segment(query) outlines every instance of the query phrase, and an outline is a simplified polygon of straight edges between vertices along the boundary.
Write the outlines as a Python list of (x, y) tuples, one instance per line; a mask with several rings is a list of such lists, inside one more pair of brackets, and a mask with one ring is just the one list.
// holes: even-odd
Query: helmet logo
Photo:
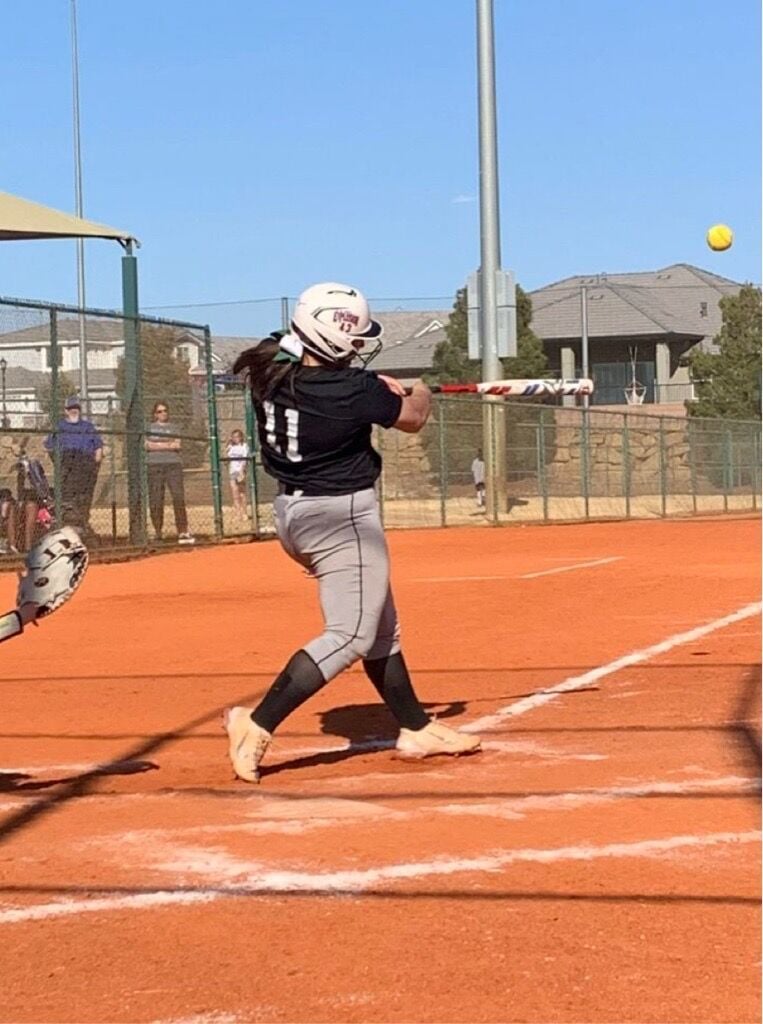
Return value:
[(346, 309), (334, 310), (333, 319), (334, 323), (338, 324), (339, 329), (347, 333), (352, 333), (353, 329), (357, 327), (359, 323), (359, 317)]

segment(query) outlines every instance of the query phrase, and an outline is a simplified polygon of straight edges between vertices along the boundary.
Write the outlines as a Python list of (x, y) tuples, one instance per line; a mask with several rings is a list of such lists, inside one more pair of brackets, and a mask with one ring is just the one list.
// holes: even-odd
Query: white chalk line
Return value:
[(486, 575), (452, 576), (414, 578), (409, 582), (418, 583), (446, 583), (455, 582), (478, 581), (513, 580), (530, 579), (602, 565), (617, 561), (623, 560), (624, 556), (613, 556), (600, 559), (574, 563), (569, 565), (519, 575), (513, 574)]
[(760, 792), (761, 786), (759, 780), (738, 776), (728, 776), (716, 778), (687, 780), (683, 782), (654, 781), (649, 783), (594, 788), (551, 794), (539, 794), (502, 800), (488, 799), (459, 804), (436, 805), (430, 809), (443, 814), (479, 816), (517, 820), (526, 818), (529, 812), (565, 811), (627, 799), (657, 796), (686, 796), (733, 790), (740, 796)]
[(580, 569), (598, 566), (622, 560), (624, 556), (614, 556), (605, 558), (563, 566), (546, 570), (524, 574), (518, 577), (520, 579), (532, 579), (559, 573), (574, 571)]
[[(225, 1012), (219, 1011), (163, 1020), (155, 1020), (150, 1024), (238, 1024), (242, 1021), (241, 1017)], [(253, 1011), (257, 1013), (268, 1012), (277, 1012), (273, 1007), (258, 1005), (250, 1009), (250, 1013)], [(252, 1017), (249, 1019), (256, 1019)]]
[(659, 857), (686, 850), (733, 845), (744, 845), (760, 841), (761, 832), (747, 831), (675, 836), (666, 838), (596, 846), (588, 844), (547, 849), (514, 849), (471, 858), (442, 857), (426, 862), (399, 863), (376, 868), (322, 872), (274, 870), (211, 851), (194, 851), (199, 861), (192, 865), (201, 874), (212, 872), (216, 879), (222, 867), (224, 875), (234, 873), (236, 881), (211, 888), (180, 892), (161, 890), (131, 895), (60, 901), (23, 907), (5, 907), (0, 910), (0, 924), (11, 924), (80, 914), (144, 909), (209, 902), (223, 898), (261, 893), (292, 892), (309, 892), (318, 894), (349, 893), (359, 894), (374, 886), (429, 877), (445, 877), (465, 873), (494, 873), (513, 864), (528, 863), (550, 864), (568, 861), (581, 862), (612, 858), (640, 858)]
[(504, 575), (457, 576), (414, 578), (409, 582), (418, 583), (443, 583), (469, 581), (509, 580), (519, 578), (514, 575)]
[(102, 839), (88, 840), (82, 844), (83, 851), (96, 845), (103, 847), (105, 855), (113, 854), (116, 845), (118, 858), (123, 862), (126, 845), (140, 853), (154, 849), (158, 841), (169, 844), (173, 839), (244, 834), (302, 835), (308, 832), (338, 828), (345, 830), (354, 825), (365, 828), (379, 824), (386, 830), (390, 825), (419, 819), (422, 812), (455, 816), (487, 816), (493, 819), (520, 820), (535, 812), (566, 811), (623, 800), (656, 796), (684, 796), (734, 791), (740, 798), (760, 791), (760, 782), (741, 776), (725, 776), (713, 778), (693, 778), (675, 782), (658, 780), (642, 783), (535, 794), (501, 799), (487, 797), (474, 799), (470, 793), (464, 793), (465, 803), (430, 802), (407, 809), (391, 808), (378, 801), (361, 801), (344, 798), (324, 798), (296, 801), (280, 798), (264, 799), (261, 805), (245, 812), (246, 820), (231, 824), (199, 824), (175, 827), (144, 828), (107, 836)]
[(580, 675), (569, 677), (558, 684), (515, 702), (490, 715), (485, 716), (463, 726), (462, 731), (469, 733), (488, 731), (501, 725), (505, 719), (521, 715), (554, 700), (563, 693), (575, 691), (627, 667), (644, 662), (654, 657), (696, 640), (725, 627), (755, 615), (760, 615), (763, 604), (757, 602), (745, 606), (728, 615), (672, 636), (648, 647), (637, 650)]
[[(494, 713), (478, 719), (461, 727), (461, 731), (469, 733), (487, 731), (501, 725), (506, 718), (516, 717), (554, 700), (561, 694), (581, 689), (593, 682), (633, 665), (641, 663), (684, 644), (690, 643), (724, 627), (760, 614), (763, 604), (756, 601), (726, 616), (677, 634), (653, 645), (620, 657), (604, 665), (577, 676), (570, 677), (555, 685), (508, 705)], [(367, 740), (322, 746), (309, 746), (283, 750), (285, 761), (296, 757), (345, 752), (354, 753), (371, 752), (393, 748), (396, 741), (372, 738)], [(52, 771), (92, 771), (105, 765), (95, 763), (66, 764), (4, 768), (3, 772), (17, 772), (34, 776)], [(487, 740), (484, 748), (504, 749), (505, 745), (492, 744)], [(3, 805), (4, 809), (13, 805)]]
[[(604, 856), (648, 856), (660, 851), (691, 846), (715, 845), (720, 842), (750, 842), (759, 840), (759, 832), (721, 833), (704, 837), (694, 836), (674, 837), (667, 840), (648, 840), (633, 844), (611, 844), (605, 847), (573, 847), (555, 851), (511, 851), (504, 854), (458, 861), (436, 861), (421, 865), (400, 865), (360, 872), (336, 872), (320, 875), (290, 872), (267, 872), (254, 886), (272, 891), (280, 878), (283, 891), (301, 887), (326, 891), (337, 891), (359, 879), (370, 879), (369, 883), (403, 877), (409, 878), (429, 874), (449, 874), (455, 871), (494, 870), (516, 861), (536, 860), (546, 863), (563, 858), (564, 852), (571, 859), (592, 859)], [(554, 687), (513, 704), (466, 727), (470, 731), (488, 728), (507, 717), (517, 715), (552, 700), (561, 693), (578, 688), (630, 665), (642, 662), (682, 644), (689, 643), (725, 626), (760, 613), (760, 602), (748, 605), (725, 617), (676, 635), (649, 647), (632, 653), (582, 675), (568, 679)], [(221, 894), (213, 892), (158, 892), (154, 893), (81, 901), (68, 901), (22, 908), (10, 908), (0, 911), (0, 924), (101, 910), (136, 909), (160, 905), (193, 903), (216, 898)], [(247, 889), (254, 887), (248, 882)]]

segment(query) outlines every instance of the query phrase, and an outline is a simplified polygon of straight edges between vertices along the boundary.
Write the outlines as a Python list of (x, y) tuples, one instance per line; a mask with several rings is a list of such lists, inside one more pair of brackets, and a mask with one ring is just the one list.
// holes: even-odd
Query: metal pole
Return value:
[(61, 451), (60, 438), (57, 426), (60, 406), (59, 391), (59, 359), (57, 311), (51, 307), (50, 312), (50, 326), (49, 330), (51, 367), (51, 395), (49, 415), (51, 432), (53, 439), (53, 487), (55, 520), (57, 526), (61, 526), (63, 517), (63, 506), (61, 490), (62, 473), (61, 468)]
[(253, 532), (255, 536), (260, 537), (260, 522), (258, 505), (257, 452), (257, 441), (255, 413), (250, 390), (247, 385), (244, 392), (245, 427), (248, 447), (249, 447), (249, 498), (251, 505), (251, 512), (250, 519)]
[(210, 327), (204, 326), (204, 359), (206, 375), (207, 406), (208, 412), (208, 433), (210, 449), (210, 466), (215, 536), (219, 541), (223, 536), (224, 530), (220, 476), (219, 434), (212, 356), (211, 336)]
[(664, 518), (667, 514), (667, 498), (668, 480), (667, 453), (665, 440), (664, 417), (659, 417), (659, 458), (660, 480), (661, 502), (661, 514)]
[(729, 504), (728, 499), (730, 490), (732, 485), (731, 474), (731, 436), (730, 429), (727, 425), (724, 430), (723, 439), (723, 506), (724, 512), (728, 512)]
[(625, 514), (626, 518), (630, 518), (631, 512), (631, 485), (630, 462), (629, 427), (627, 414), (623, 414), (622, 439), (622, 458), (623, 480), (623, 488), (625, 503)]
[[(83, 214), (81, 152), (79, 96), (79, 67), (76, 0), (70, 0), (72, 55), (72, 86), (74, 162), (75, 176), (75, 211), (77, 216), (81, 218)], [(79, 321), (80, 395), (85, 407), (86, 414), (91, 414), (88, 381), (86, 330), (85, 315), (80, 311)], [(77, 251), (77, 284), (78, 306), (80, 310), (84, 309), (86, 300), (85, 291), (84, 239), (80, 237), (76, 239)]]
[(439, 478), (440, 502), (440, 524), (443, 528), (447, 522), (446, 501), (448, 489), (448, 475), (447, 459), (445, 403), (441, 397), (435, 402), (437, 413), (437, 421), (439, 448), (439, 463), (440, 467)]
[[(581, 306), (581, 344), (582, 374), (583, 378), (589, 378), (589, 349), (588, 326), (587, 301), (587, 288), (585, 284), (581, 284), (580, 298)], [(587, 409), (589, 405), (589, 397), (587, 394), (583, 396), (583, 406)]]
[(6, 400), (6, 380), (7, 362), (4, 358), (0, 358), (0, 372), (2, 375), (2, 424), (3, 428), (7, 428), (9, 424), (7, 413)]
[(584, 515), (587, 520), (590, 516), (590, 510), (589, 451), (589, 413), (587, 408), (583, 408), (581, 412), (581, 487), (583, 492), (584, 506)]
[[(385, 475), (385, 467), (388, 468), (389, 463), (385, 456), (385, 430), (376, 428), (375, 433), (376, 448), (382, 458), (382, 470), (378, 478), (377, 498), (378, 502), (380, 519), (382, 526), (384, 526), (385, 516), (385, 500), (386, 496)], [(394, 431), (396, 437), (398, 432)]]
[(109, 395), (107, 400), (108, 418), (108, 422), (110, 434), (110, 477), (112, 544), (116, 546), (118, 531), (118, 518), (116, 494), (116, 434), (114, 428), (114, 407), (113, 396)]
[(546, 457), (545, 446), (546, 448), (544, 414), (545, 410), (541, 407), (540, 412), (539, 421), (536, 428), (537, 462), (538, 480), (542, 497), (543, 517), (544, 521), (548, 520), (549, 505), (548, 498), (548, 488), (546, 468)]
[(290, 318), (289, 299), (285, 296), (281, 298), (281, 316), (282, 328), (284, 331), (288, 331), (290, 327)]
[(139, 336), (137, 262), (132, 250), (132, 242), (127, 242), (122, 260), (122, 276), (125, 349), (125, 404), (129, 537), (131, 546), (144, 546), (146, 542), (146, 467), (144, 447), (144, 423), (142, 362)]
[(483, 380), (499, 379), (501, 368), (497, 352), (496, 272), (500, 266), (499, 210), (494, 36), (493, 27), (493, 0), (477, 0), (479, 138), (480, 228), (481, 268), (480, 281), (480, 307)]
[[(480, 311), (480, 338), (482, 349), (482, 379), (486, 381), (500, 379), (501, 365), (498, 355), (498, 335), (496, 277), (501, 261), (500, 247), (495, 66), (493, 0), (476, 0), (477, 26), (480, 228), (480, 245), (481, 259), (479, 279)], [(496, 418), (491, 407), (494, 401), (487, 397), (483, 426), (483, 448), (486, 459), (486, 504), (497, 514), (499, 506), (497, 501), (499, 492), (503, 503), (505, 489), (498, 479), (502, 469), (502, 445), (496, 435)], [(503, 425), (502, 417), (498, 422)]]

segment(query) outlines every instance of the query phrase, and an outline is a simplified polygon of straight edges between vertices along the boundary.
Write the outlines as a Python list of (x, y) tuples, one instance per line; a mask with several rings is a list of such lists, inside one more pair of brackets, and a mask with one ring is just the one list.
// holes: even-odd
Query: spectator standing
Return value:
[(485, 465), (481, 449), (478, 449), (475, 457), (471, 465), (471, 471), (476, 492), (476, 500), (478, 508), (484, 509), (486, 505), (485, 496)]
[(98, 474), (103, 455), (103, 442), (94, 424), (82, 416), (81, 403), (77, 396), (68, 397), (64, 406), (64, 418), (60, 420), (54, 432), (45, 439), (44, 446), (55, 462), (56, 449), (60, 452), (60, 480), (62, 515), (63, 524), (73, 525), (88, 534), (92, 534), (89, 523), (90, 513)]
[(154, 407), (146, 441), (150, 517), (158, 540), (163, 540), (165, 487), (169, 489), (172, 498), (175, 521), (179, 544), (193, 544), (195, 539), (189, 531), (187, 512), (185, 501), (181, 444), (178, 429), (169, 421), (169, 408), (167, 402), (157, 402)]
[(229, 479), (234, 511), (237, 518), (242, 521), (247, 519), (246, 484), (247, 461), (249, 456), (249, 447), (241, 430), (235, 429), (231, 433), (226, 450), (226, 455), (228, 462)]
[(29, 551), (37, 540), (36, 536), (40, 522), (40, 512), (49, 506), (51, 497), (49, 485), (43, 467), (37, 459), (30, 458), (23, 447), (17, 465), (17, 500), (21, 523), (23, 530), (22, 550)]
[(14, 554), (18, 552), (17, 546), (17, 529), (18, 525), (17, 514), (17, 504), (10, 489), (3, 487), (0, 491), (0, 554)]

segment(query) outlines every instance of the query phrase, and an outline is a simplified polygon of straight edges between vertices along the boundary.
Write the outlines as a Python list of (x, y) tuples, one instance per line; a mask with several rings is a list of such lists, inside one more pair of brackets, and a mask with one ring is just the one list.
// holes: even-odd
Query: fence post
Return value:
[(209, 326), (204, 327), (204, 354), (207, 389), (208, 423), (208, 432), (210, 447), (210, 464), (215, 536), (219, 540), (223, 535), (223, 518), (220, 479), (219, 432), (218, 427), (216, 398), (212, 358), (211, 335)]
[(659, 417), (659, 463), (660, 481), (661, 503), (661, 513), (662, 517), (666, 517), (667, 513), (667, 474), (666, 455), (664, 425), (664, 416)]
[(60, 407), (59, 396), (59, 359), (57, 310), (50, 308), (50, 347), (51, 369), (51, 406), (50, 410), (51, 420), (50, 426), (53, 443), (53, 487), (55, 519), (57, 526), (61, 526), (63, 509), (61, 490), (61, 450), (56, 418)]
[(546, 469), (545, 446), (545, 423), (544, 419), (545, 409), (541, 406), (538, 424), (536, 428), (537, 464), (538, 480), (540, 487), (542, 499), (543, 517), (544, 521), (548, 520), (548, 491)]
[(687, 434), (689, 445), (689, 458), (690, 482), (692, 493), (692, 500), (693, 514), (696, 514), (698, 510), (698, 503), (695, 449), (695, 436), (696, 432), (693, 428), (691, 420), (687, 420)]
[(128, 241), (122, 261), (122, 280), (125, 346), (124, 357), (125, 377), (126, 433), (129, 523), (129, 540), (131, 545), (144, 546), (147, 540), (146, 521), (146, 464), (144, 448), (143, 380), (138, 309), (137, 261), (132, 252), (132, 243)]
[(447, 526), (446, 498), (448, 485), (446, 433), (446, 418), (444, 414), (444, 401), (441, 397), (436, 399), (440, 470), (439, 476), (440, 492), (440, 510), (441, 526)]
[(724, 512), (728, 512), (728, 500), (731, 483), (732, 466), (731, 465), (731, 429), (728, 424), (724, 426), (723, 443), (723, 504)]
[(625, 502), (625, 514), (626, 518), (630, 518), (631, 512), (631, 487), (630, 464), (629, 429), (627, 414), (623, 414), (622, 441), (623, 481), (623, 490)]
[(115, 450), (116, 444), (116, 435), (114, 429), (114, 410), (113, 397), (110, 393), (107, 400), (108, 427), (110, 434), (110, 464), (109, 469), (110, 479), (112, 543), (116, 545), (118, 529), (117, 514), (116, 487), (116, 454)]
[[(499, 493), (499, 487), (504, 484), (505, 476), (503, 468), (498, 465), (498, 453), (499, 449), (497, 435), (496, 411), (499, 405), (489, 400), (483, 400), (483, 404), (486, 408), (489, 427), (489, 438), (491, 446), (491, 455), (487, 466), (492, 468), (493, 474), (491, 490), (492, 494), (492, 510), (494, 526), (499, 523), (499, 511), (501, 504), (501, 497)], [(505, 451), (505, 444), (499, 447)]]
[(753, 427), (752, 448), (752, 453), (753, 457), (751, 467), (752, 497), (752, 507), (753, 511), (757, 510), (757, 502), (759, 483), (760, 461), (760, 437)]
[(584, 407), (581, 412), (581, 485), (584, 501), (584, 515), (587, 520), (589, 516), (589, 411), (587, 407)]
[(260, 537), (260, 523), (258, 503), (257, 456), (257, 439), (254, 408), (250, 390), (248, 384), (244, 390), (245, 427), (248, 448), (250, 453), (249, 458), (249, 497), (251, 505), (250, 518), (254, 535)]
[(377, 426), (375, 429), (376, 445), (377, 449), (382, 460), (382, 468), (378, 480), (378, 499), (380, 519), (382, 527), (384, 526), (385, 512), (385, 499), (386, 495), (385, 480), (385, 468), (386, 464), (384, 458), (384, 441), (386, 432)]

